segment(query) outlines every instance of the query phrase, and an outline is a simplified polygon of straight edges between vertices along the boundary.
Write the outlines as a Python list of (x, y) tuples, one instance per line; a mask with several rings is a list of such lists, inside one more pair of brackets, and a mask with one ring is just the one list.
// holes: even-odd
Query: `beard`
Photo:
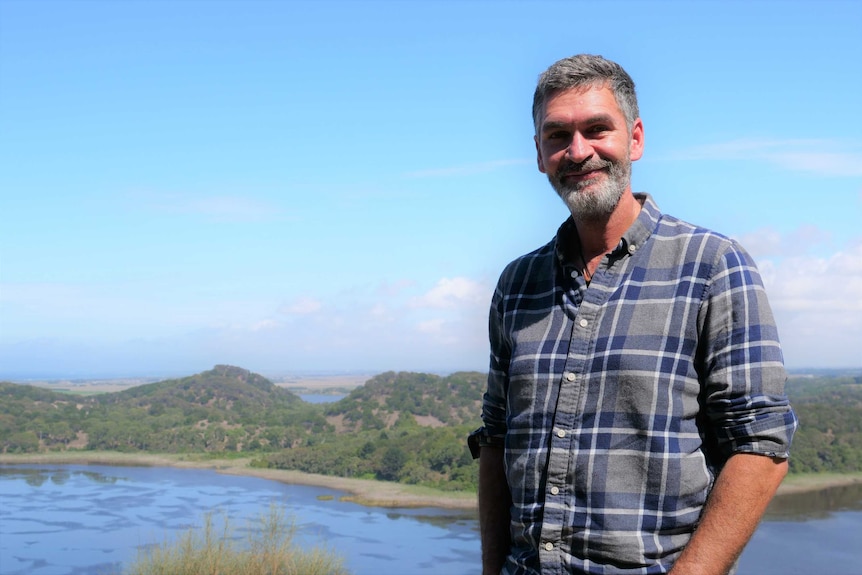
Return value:
[[(629, 188), (631, 177), (631, 161), (627, 158), (617, 162), (598, 159), (589, 160), (578, 164), (568, 161), (560, 165), (554, 174), (548, 174), (548, 180), (575, 218), (585, 221), (594, 221), (607, 219), (617, 206), (623, 194)], [(564, 178), (567, 174), (581, 172), (590, 170), (604, 170), (605, 177), (596, 182), (592, 179), (573, 183), (564, 183)]]

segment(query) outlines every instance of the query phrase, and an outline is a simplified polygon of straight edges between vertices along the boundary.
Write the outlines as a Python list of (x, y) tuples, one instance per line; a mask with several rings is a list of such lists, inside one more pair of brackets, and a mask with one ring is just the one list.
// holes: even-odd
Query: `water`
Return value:
[(328, 403), (332, 403), (344, 398), (347, 394), (300, 394), (299, 396), (303, 401), (314, 404)]
[(817, 491), (779, 496), (772, 501), (764, 519), (740, 559), (739, 575), (862, 575), (862, 483)]
[(249, 477), (222, 475), (212, 471), (165, 468), (61, 465), (59, 466), (0, 466), (0, 575), (76, 575), (115, 574), (136, 556), (137, 549), (156, 544), (202, 522), (203, 513), (212, 510), (229, 515), (233, 526), (244, 527), (249, 519), (267, 513), (272, 502), (282, 505), (295, 519), (303, 546), (321, 543), (345, 557), (345, 566), (357, 575), (368, 574), (392, 575), (473, 574), (480, 558), (475, 514), (426, 508), (416, 510), (372, 508), (337, 500), (343, 493), (325, 488), (291, 485)]
[[(479, 570), (478, 528), (474, 513), (425, 508), (416, 510), (371, 508), (337, 500), (343, 493), (325, 488), (293, 485), (249, 477), (222, 475), (213, 471), (167, 468), (58, 465), (0, 465), (0, 575), (77, 575), (120, 574), (123, 565), (134, 559), (137, 550), (166, 540), (188, 528), (201, 525), (204, 512), (212, 510), (230, 516), (232, 526), (244, 529), (249, 519), (266, 513), (272, 501), (284, 507), (300, 529), (299, 542), (306, 546), (321, 543), (344, 557), (346, 565), (355, 575), (475, 575)], [(777, 498), (741, 559), (739, 575), (862, 575), (862, 485), (858, 485)]]

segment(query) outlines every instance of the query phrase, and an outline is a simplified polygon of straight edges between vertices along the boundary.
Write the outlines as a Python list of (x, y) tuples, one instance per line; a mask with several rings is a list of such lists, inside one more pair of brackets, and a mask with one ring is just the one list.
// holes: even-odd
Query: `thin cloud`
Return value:
[(423, 295), (410, 300), (409, 306), (415, 308), (450, 309), (462, 306), (468, 306), (480, 304), (489, 298), (489, 291), (487, 287), (473, 280), (463, 277), (441, 278), (435, 286)]
[(535, 160), (534, 159), (512, 159), (500, 160), (471, 164), (449, 167), (415, 171), (406, 173), (405, 176), (409, 178), (430, 178), (445, 177), (466, 176), (486, 173), (511, 166), (532, 164)]
[(779, 140), (757, 139), (739, 139), (731, 141), (694, 147), (671, 155), (670, 160), (751, 160), (767, 162), (785, 169), (808, 172), (831, 177), (853, 177), (862, 176), (862, 143), (820, 139), (797, 139)]
[(295, 300), (291, 303), (280, 308), (278, 312), (291, 315), (308, 315), (313, 314), (322, 309), (323, 305), (319, 300), (307, 297), (303, 297)]
[(268, 220), (278, 213), (277, 209), (266, 203), (247, 198), (222, 196), (200, 199), (189, 202), (186, 207), (188, 213), (196, 213), (217, 221), (233, 221), (250, 222)]
[(385, 281), (380, 284), (377, 289), (378, 295), (388, 298), (392, 298), (401, 294), (415, 285), (415, 281), (407, 279), (401, 279), (394, 282)]
[(809, 252), (822, 246), (831, 240), (832, 233), (812, 225), (804, 225), (789, 233), (783, 234), (770, 227), (762, 228), (746, 234), (741, 235), (737, 238), (755, 259), (774, 256), (781, 257), (791, 254), (800, 254)]
[(129, 195), (133, 202), (146, 209), (160, 213), (201, 217), (208, 220), (218, 222), (236, 223), (259, 222), (277, 219), (283, 216), (283, 212), (279, 207), (264, 201), (244, 196), (226, 195), (199, 196), (190, 194), (149, 192), (136, 192)]
[(275, 329), (279, 327), (279, 324), (275, 321), (270, 319), (266, 319), (257, 322), (252, 325), (250, 329), (253, 332), (263, 331), (267, 331)]

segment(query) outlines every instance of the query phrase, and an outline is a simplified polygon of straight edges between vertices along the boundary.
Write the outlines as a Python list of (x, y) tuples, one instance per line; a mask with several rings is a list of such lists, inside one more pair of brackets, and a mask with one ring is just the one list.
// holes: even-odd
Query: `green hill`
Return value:
[(385, 373), (375, 377), (343, 399), (328, 405), (311, 405), (259, 375), (240, 368), (220, 365), (209, 371), (188, 377), (137, 386), (123, 391), (86, 397), (25, 385), (0, 382), (0, 452), (15, 453), (71, 449), (169, 453), (254, 454), (258, 465), (289, 468), (309, 472), (352, 477), (371, 477), (453, 488), (473, 488), (475, 469), (465, 446), (465, 435), (478, 425), (484, 376), (478, 373), (457, 373), (447, 377), (412, 373)]
[(217, 366), (211, 370), (190, 377), (137, 386), (120, 392), (84, 397), (30, 386), (0, 383), (0, 449), (5, 452), (75, 448), (129, 451), (189, 452), (198, 451), (220, 452), (259, 449), (270, 443), (266, 431), (271, 427), (288, 429), (299, 435), (322, 429), (326, 424), (323, 415), (288, 391), (277, 387), (262, 376), (232, 366)]
[(842, 376), (792, 377), (787, 383), (787, 393), (796, 412), (800, 422), (791, 450), (790, 466), (792, 472), (862, 472), (862, 375), (851, 374)]
[(444, 377), (430, 374), (405, 372), (386, 372), (372, 378), (362, 386), (353, 390), (347, 397), (326, 407), (325, 411), (328, 421), (341, 429), (356, 431), (364, 429), (390, 429), (402, 414), (411, 414), (420, 426), (434, 427), (469, 424), (479, 426), (478, 416), (481, 412), (481, 399), (485, 384), (486, 376), (477, 372), (460, 372)]
[[(237, 367), (219, 365), (208, 371), (188, 377), (141, 385), (119, 392), (88, 396), (56, 392), (33, 386), (0, 382), (0, 453), (23, 453), (53, 450), (106, 450), (130, 452), (229, 454), (253, 454), (256, 465), (341, 476), (383, 479), (450, 489), (474, 489), (477, 471), (464, 442), (467, 434), (479, 426), (485, 374), (463, 371), (446, 376), (406, 372), (387, 372), (374, 377), (336, 403), (310, 404), (261, 376)], [(792, 447), (791, 472), (849, 472), (862, 470), (862, 375), (793, 376), (786, 387), (801, 422)]]

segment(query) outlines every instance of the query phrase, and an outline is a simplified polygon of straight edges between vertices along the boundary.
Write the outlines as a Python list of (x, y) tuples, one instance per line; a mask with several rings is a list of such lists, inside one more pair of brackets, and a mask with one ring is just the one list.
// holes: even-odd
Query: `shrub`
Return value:
[(139, 552), (137, 559), (127, 571), (128, 575), (348, 575), (347, 570), (342, 565), (342, 559), (328, 551), (317, 547), (308, 550), (300, 549), (294, 544), (295, 524), (285, 520), (283, 511), (273, 505), (267, 514), (262, 514), (255, 525), (250, 526), (250, 534), (244, 546), (238, 542), (226, 517), (222, 529), (217, 529), (211, 512), (205, 515), (202, 533), (192, 529), (186, 532), (174, 543), (167, 543)]

